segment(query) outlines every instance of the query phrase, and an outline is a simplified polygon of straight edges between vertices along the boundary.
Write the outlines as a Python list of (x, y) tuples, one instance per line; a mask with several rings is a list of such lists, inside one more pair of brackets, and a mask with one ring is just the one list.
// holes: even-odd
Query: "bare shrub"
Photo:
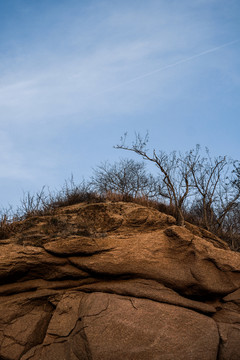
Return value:
[(90, 184), (84, 181), (77, 185), (75, 183), (73, 177), (66, 181), (60, 190), (56, 191), (50, 191), (46, 192), (45, 185), (41, 190), (41, 191), (34, 194), (29, 193), (31, 192), (24, 193), (23, 197), (20, 201), (20, 205), (17, 210), (16, 214), (19, 219), (25, 219), (31, 216), (39, 215), (39, 216), (48, 214), (52, 212), (56, 209), (61, 207), (68, 206), (84, 202), (97, 202), (101, 201), (101, 197), (90, 189)]
[(75, 183), (72, 175), (71, 178), (65, 182), (63, 186), (59, 191), (55, 192), (49, 193), (48, 200), (48, 206), (49, 210), (53, 210), (60, 207), (73, 205), (84, 202), (99, 202), (102, 198), (95, 192), (91, 188), (91, 184), (84, 180), (78, 185)]
[(48, 202), (48, 197), (45, 192), (45, 187), (42, 187), (41, 191), (34, 194), (32, 194), (29, 192), (23, 194), (23, 198), (20, 201), (20, 205), (17, 210), (17, 212), (18, 218), (23, 219), (31, 216), (43, 214), (48, 207), (49, 201)]
[(152, 175), (147, 173), (145, 165), (143, 162), (137, 162), (131, 159), (121, 159), (120, 161), (113, 164), (109, 164), (108, 162), (103, 163), (94, 170), (94, 176), (92, 176), (91, 181), (94, 190), (104, 196), (109, 196), (110, 193), (120, 195), (123, 199), (132, 198), (145, 197), (150, 198), (155, 195), (156, 192), (157, 182)]
[[(166, 152), (153, 150), (151, 154), (147, 148), (148, 140), (148, 133), (144, 138), (137, 134), (135, 135), (135, 139), (131, 145), (126, 145), (126, 134), (121, 139), (121, 143), (115, 146), (116, 149), (121, 149), (133, 152), (145, 159), (151, 162), (158, 168), (159, 172), (158, 193), (162, 199), (167, 199), (169, 203), (168, 208), (172, 209), (178, 225), (184, 225), (185, 218), (189, 221), (201, 226), (226, 239), (234, 249), (238, 248), (240, 232), (240, 215), (239, 211), (240, 189), (240, 165), (239, 161), (233, 161), (225, 156), (211, 157), (208, 148), (203, 155), (199, 145), (184, 154), (178, 153), (174, 151), (168, 154)], [(163, 204), (161, 204), (160, 208), (164, 208)]]
[(7, 208), (9, 209), (2, 209), (0, 212), (0, 238), (1, 240), (9, 238), (16, 230), (18, 218), (17, 217), (13, 212), (11, 207)]
[(144, 159), (154, 163), (154, 164), (158, 169), (160, 173), (159, 178), (158, 194), (165, 198), (169, 199), (170, 205), (175, 207), (175, 213), (178, 225), (184, 225), (183, 205), (189, 194), (191, 188), (190, 186), (191, 174), (187, 159), (193, 151), (193, 150), (183, 155), (174, 151), (168, 154), (163, 151), (157, 153), (154, 148), (151, 155), (147, 149), (148, 139), (148, 133), (144, 138), (137, 134), (136, 134), (134, 142), (130, 146), (126, 144), (126, 139), (127, 133), (121, 139), (121, 143), (115, 146), (116, 149), (121, 149), (131, 151), (139, 155)]

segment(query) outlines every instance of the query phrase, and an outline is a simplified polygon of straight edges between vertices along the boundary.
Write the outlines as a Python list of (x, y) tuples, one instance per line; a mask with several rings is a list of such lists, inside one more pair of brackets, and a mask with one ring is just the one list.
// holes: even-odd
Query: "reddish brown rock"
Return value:
[(59, 360), (67, 358), (72, 360), (74, 354), (77, 359), (88, 358), (88, 355), (97, 360), (104, 359), (108, 360), (117, 359), (162, 359), (197, 360), (201, 359), (210, 360), (215, 359), (217, 355), (219, 338), (216, 324), (212, 319), (205, 316), (184, 308), (152, 301), (127, 297), (121, 297), (113, 294), (93, 293), (88, 295), (79, 293), (65, 295), (59, 303), (49, 324), (46, 336), (42, 344), (26, 353), (22, 360), (39, 360), (55, 360), (55, 352), (58, 351)]
[(213, 235), (189, 224), (185, 227), (176, 227), (174, 218), (153, 209), (130, 203), (101, 203), (97, 204), (81, 204), (59, 209), (55, 214), (26, 220), (19, 225), (19, 232), (0, 244), (0, 360), (85, 360), (143, 359), (182, 360), (239, 360), (240, 327), (240, 254), (230, 251), (225, 243)]

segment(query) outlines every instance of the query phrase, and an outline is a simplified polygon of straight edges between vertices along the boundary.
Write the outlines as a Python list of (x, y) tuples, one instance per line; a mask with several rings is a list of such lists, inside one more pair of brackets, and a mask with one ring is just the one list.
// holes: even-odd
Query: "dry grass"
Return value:
[[(29, 193), (25, 194), (18, 209), (14, 215), (10, 209), (0, 212), (0, 239), (7, 239), (19, 231), (19, 226), (22, 221), (28, 219), (38, 216), (49, 215), (54, 215), (56, 209), (63, 207), (81, 203), (118, 202), (122, 201), (127, 202), (133, 202), (140, 205), (153, 208), (168, 215), (175, 216), (174, 206), (167, 205), (159, 201), (150, 199), (145, 196), (138, 197), (134, 197), (127, 195), (123, 195), (113, 192), (109, 192), (103, 195), (98, 194), (90, 189), (89, 186), (84, 183), (77, 186), (71, 181), (65, 183), (61, 190), (55, 193), (46, 193), (44, 187), (40, 192), (33, 195)], [(220, 234), (216, 234), (226, 241), (232, 250), (236, 251), (240, 251), (240, 234), (231, 234), (227, 232)], [(201, 226), (198, 219), (190, 212), (185, 211), (185, 220), (197, 226)], [(53, 228), (57, 224), (52, 224)]]
[(7, 212), (0, 214), (0, 239), (8, 239), (12, 234), (16, 233), (18, 226), (18, 219), (13, 217), (10, 217)]

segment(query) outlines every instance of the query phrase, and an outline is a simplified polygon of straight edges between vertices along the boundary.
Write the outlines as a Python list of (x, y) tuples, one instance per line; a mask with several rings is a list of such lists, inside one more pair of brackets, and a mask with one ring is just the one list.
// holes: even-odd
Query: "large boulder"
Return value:
[(222, 240), (207, 232), (189, 224), (184, 227), (175, 226), (175, 218), (136, 204), (118, 203), (81, 204), (60, 209), (53, 214), (29, 219), (17, 225), (18, 231), (10, 238), (0, 242), (0, 360), (42, 360), (113, 359), (212, 360), (240, 360), (240, 254), (232, 252)]
[(199, 358), (209, 360), (215, 359), (217, 355), (219, 338), (216, 323), (211, 318), (185, 308), (144, 299), (103, 293), (96, 293), (86, 294), (79, 292), (65, 294), (60, 301), (49, 324), (45, 339), (42, 344), (27, 352), (21, 359), (28, 360), (54, 360), (91, 358), (100, 360), (125, 359), (186, 359), (199, 360)]

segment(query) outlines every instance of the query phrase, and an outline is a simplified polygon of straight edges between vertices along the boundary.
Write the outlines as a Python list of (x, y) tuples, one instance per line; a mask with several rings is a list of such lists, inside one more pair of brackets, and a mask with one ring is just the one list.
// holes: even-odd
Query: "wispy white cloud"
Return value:
[[(144, 79), (147, 75), (155, 74), (155, 69), (161, 68), (168, 70), (174, 64), (180, 64), (184, 58), (208, 49), (214, 35), (211, 31), (209, 23), (194, 16), (191, 20), (191, 11), (185, 8), (178, 7), (179, 12), (172, 12), (173, 8), (161, 5), (154, 14), (154, 4), (140, 9), (125, 9), (107, 14), (106, 18), (98, 20), (97, 24), (88, 24), (97, 28), (100, 33), (86, 33), (86, 40), (81, 33), (81, 27), (74, 19), (72, 29), (70, 24), (64, 24), (70, 26), (66, 38), (57, 39), (64, 43), (68, 42), (74, 44), (72, 50), (66, 55), (64, 47), (58, 49), (56, 53), (52, 53), (50, 48), (39, 48), (32, 53), (26, 55), (22, 54), (22, 59), (15, 62), (9, 59), (13, 67), (10, 73), (5, 72), (0, 90), (0, 103), (2, 110), (2, 118), (9, 122), (33, 122), (39, 119), (70, 115), (79, 112), (89, 117), (93, 114), (104, 112), (111, 115), (116, 111), (131, 112), (133, 108), (138, 109), (144, 106), (148, 93), (154, 89), (166, 97), (169, 79), (176, 76), (176, 72), (168, 72), (160, 76), (158, 80), (153, 76), (148, 82), (140, 81), (133, 87), (118, 88), (119, 84), (126, 84), (133, 79)], [(121, 97), (130, 96), (133, 102), (120, 102)], [(173, 98), (174, 92), (170, 80), (169, 92)], [(208, 35), (210, 44), (205, 42)], [(88, 50), (88, 41), (92, 43)]]
[[(164, 1), (152, 0), (147, 3), (139, 0), (139, 7), (123, 0), (120, 6), (111, 1), (95, 2), (82, 10), (81, 2), (74, 2), (76, 11), (72, 12), (68, 2), (59, 8), (57, 21), (45, 31), (44, 24), (39, 20), (35, 36), (26, 42), (23, 36), (10, 52), (0, 54), (0, 137), (1, 145), (0, 170), (3, 177), (22, 178), (26, 177), (34, 181), (44, 172), (49, 176), (49, 171), (55, 167), (59, 168), (64, 151), (64, 146), (61, 154), (43, 151), (43, 147), (53, 148), (51, 141), (61, 122), (71, 125), (86, 122), (109, 121), (113, 122), (122, 115), (130, 116), (146, 112), (150, 104), (161, 110), (167, 104), (172, 109), (185, 97), (190, 105), (196, 98), (212, 96), (207, 90), (208, 85), (203, 83), (213, 69), (217, 73), (216, 77), (227, 79), (231, 84), (239, 82), (235, 50), (240, 43), (230, 44), (233, 33), (224, 33), (224, 28), (218, 24), (214, 12), (209, 10), (211, 5), (217, 4), (217, 0), (175, 1)], [(49, 144), (40, 145), (39, 132), (44, 124), (49, 138)], [(34, 139), (28, 143), (12, 135), (13, 128), (21, 134), (26, 133), (26, 139)], [(39, 148), (35, 147), (34, 138), (39, 142)], [(55, 16), (55, 9), (52, 10), (51, 16)], [(26, 13), (29, 19), (31, 13)]]
[[(135, 101), (133, 105), (136, 108), (144, 106), (146, 97), (154, 88), (160, 94), (167, 96), (166, 89), (168, 85), (172, 87), (171, 79), (180, 75), (175, 71), (165, 71), (203, 55), (213, 52), (208, 50), (193, 55), (186, 58), (174, 53), (168, 56), (168, 62), (165, 54), (161, 57), (161, 52), (158, 48), (159, 58), (155, 54), (157, 48), (156, 42), (143, 43), (135, 42), (101, 50), (93, 55), (89, 55), (82, 59), (73, 58), (69, 61), (56, 63), (55, 68), (45, 69), (30, 76), (26, 73), (23, 79), (13, 83), (6, 83), (0, 87), (0, 104), (3, 113), (2, 118), (9, 122), (27, 122), (37, 121), (41, 118), (49, 118), (60, 115), (62, 116), (78, 112), (95, 115), (95, 110), (99, 112), (108, 110), (110, 114), (115, 111), (119, 111), (118, 102), (113, 103), (109, 100), (128, 93), (135, 94)], [(120, 105), (122, 111), (133, 111), (126, 102), (124, 107)], [(137, 82), (134, 88), (126, 85)], [(156, 74), (162, 72), (158, 79), (152, 75)], [(172, 97), (174, 97), (174, 90), (169, 88)], [(149, 77), (148, 81), (137, 81), (147, 77)], [(95, 107), (91, 107), (94, 101)], [(188, 72), (188, 67), (184, 71)], [(181, 68), (181, 77), (183, 73)]]

